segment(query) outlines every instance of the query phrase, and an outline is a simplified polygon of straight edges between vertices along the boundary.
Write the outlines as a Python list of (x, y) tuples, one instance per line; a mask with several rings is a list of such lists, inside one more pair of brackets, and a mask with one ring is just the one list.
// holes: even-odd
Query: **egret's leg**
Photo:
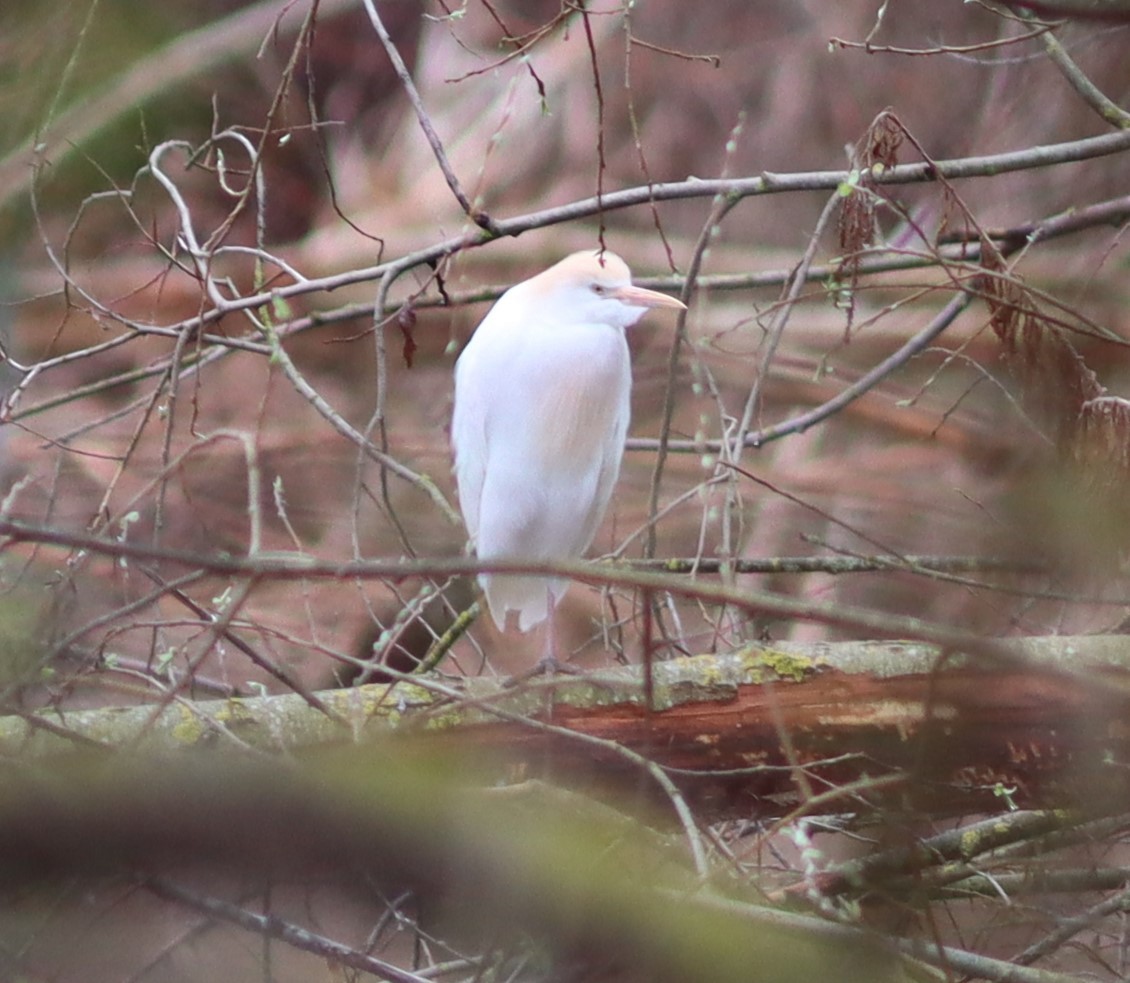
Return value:
[(569, 662), (559, 661), (557, 657), (557, 646), (555, 626), (556, 620), (556, 598), (549, 592), (548, 599), (548, 615), (546, 621), (546, 633), (543, 656), (534, 671), (549, 674), (584, 674), (584, 669)]
[(539, 664), (546, 674), (558, 672), (559, 668), (556, 656), (555, 618), (556, 608), (556, 600), (551, 591), (547, 589), (547, 616), (545, 624), (545, 636), (542, 657)]
[(556, 600), (553, 594), (547, 590), (547, 617), (544, 624), (545, 634), (542, 657), (530, 670), (519, 674), (507, 681), (507, 686), (512, 686), (538, 675), (546, 675), (563, 673), (570, 674), (583, 673), (582, 669), (567, 663), (559, 662), (556, 656), (555, 620), (556, 608)]

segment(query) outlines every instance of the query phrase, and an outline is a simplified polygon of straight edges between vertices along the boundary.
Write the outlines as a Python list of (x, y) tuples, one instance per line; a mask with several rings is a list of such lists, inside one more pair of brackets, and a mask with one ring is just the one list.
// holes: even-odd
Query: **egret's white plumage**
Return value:
[[(456, 363), (452, 435), (460, 506), (480, 559), (520, 559), (536, 561), (573, 558), (582, 554), (594, 537), (617, 481), (630, 412), (631, 371), (625, 331), (651, 307), (683, 307), (674, 297), (632, 286), (628, 266), (613, 253), (576, 252), (542, 273), (507, 290), (485, 317)], [(568, 585), (564, 578), (482, 574), (480, 578), (494, 621), (504, 629), (508, 610), (516, 611), (522, 632), (544, 620)]]

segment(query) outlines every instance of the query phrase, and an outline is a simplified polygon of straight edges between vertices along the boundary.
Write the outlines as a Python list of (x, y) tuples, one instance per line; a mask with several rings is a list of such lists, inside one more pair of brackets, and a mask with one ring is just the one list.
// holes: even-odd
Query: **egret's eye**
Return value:
[(599, 284), (592, 284), (591, 288), (593, 293), (599, 296), (606, 294), (606, 289), (603, 285)]

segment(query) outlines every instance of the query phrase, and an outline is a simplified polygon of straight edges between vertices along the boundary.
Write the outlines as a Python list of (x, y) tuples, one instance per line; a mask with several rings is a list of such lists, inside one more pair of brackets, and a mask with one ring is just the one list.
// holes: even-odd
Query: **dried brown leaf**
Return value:
[(403, 337), (402, 355), (407, 368), (412, 368), (414, 356), (418, 347), (413, 334), (417, 318), (415, 311), (411, 306), (405, 306), (397, 313), (397, 324)]
[(886, 168), (897, 164), (899, 147), (903, 141), (904, 134), (902, 125), (888, 108), (880, 113), (872, 123), (856, 148), (852, 163), (852, 171), (856, 186), (844, 188), (839, 219), (839, 241), (841, 257), (838, 270), (839, 278), (846, 280), (851, 287), (847, 292), (848, 300), (846, 342), (850, 333), (854, 312), (855, 290), (859, 274), (860, 253), (874, 242), (876, 229), (876, 198), (873, 167)]
[(1022, 401), (1028, 413), (1055, 442), (1062, 452), (1067, 452), (1079, 440), (1085, 405), (1103, 396), (1104, 390), (1095, 374), (1068, 340), (1062, 328), (1043, 316), (1030, 297), (1022, 282), (1012, 271), (1006, 270), (999, 253), (984, 240), (984, 265), (992, 274), (984, 279), (984, 287), (991, 314), (990, 324), (1002, 345), (1003, 357), (1020, 388)]

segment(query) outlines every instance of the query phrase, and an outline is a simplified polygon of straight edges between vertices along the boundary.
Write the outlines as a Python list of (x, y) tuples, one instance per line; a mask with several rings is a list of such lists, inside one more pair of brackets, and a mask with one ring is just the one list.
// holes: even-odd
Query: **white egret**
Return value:
[[(631, 368), (625, 332), (650, 308), (684, 308), (678, 299), (632, 285), (628, 265), (612, 252), (579, 252), (506, 291), (486, 315), (456, 363), (452, 439), (460, 506), (479, 559), (561, 560), (579, 557), (594, 539), (618, 477), (630, 412)], [(550, 617), (569, 583), (566, 578), (482, 573), (479, 578), (495, 623), (505, 630), (508, 612), (516, 611), (519, 630), (524, 632)], [(545, 668), (554, 669), (552, 620), (547, 630)]]

